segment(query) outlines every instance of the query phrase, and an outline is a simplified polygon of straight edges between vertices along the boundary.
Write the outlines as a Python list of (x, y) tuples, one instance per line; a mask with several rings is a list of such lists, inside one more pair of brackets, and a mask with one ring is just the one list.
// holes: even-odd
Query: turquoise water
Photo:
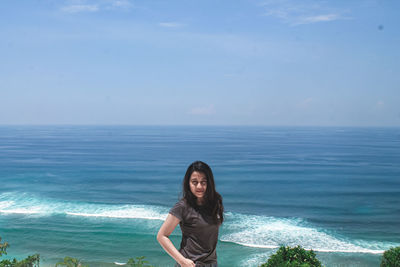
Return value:
[[(178, 200), (182, 179), (188, 165), (195, 160), (202, 160), (210, 164), (214, 172), (218, 191), (223, 195), (227, 218), (219, 233), (218, 258), (221, 266), (256, 266), (266, 260), (281, 245), (299, 245), (317, 252), (318, 258), (328, 266), (379, 266), (382, 251), (400, 244), (400, 128), (232, 127), (68, 126), (1, 126), (0, 131), (0, 236), (11, 244), (7, 257), (21, 257), (40, 252), (43, 266), (51, 266), (65, 256), (72, 256), (96, 266), (113, 266), (115, 262), (124, 263), (128, 258), (144, 255), (155, 266), (173, 266), (173, 261), (156, 242), (155, 236), (170, 208)], [(171, 237), (177, 247), (180, 241), (180, 232), (178, 228)]]

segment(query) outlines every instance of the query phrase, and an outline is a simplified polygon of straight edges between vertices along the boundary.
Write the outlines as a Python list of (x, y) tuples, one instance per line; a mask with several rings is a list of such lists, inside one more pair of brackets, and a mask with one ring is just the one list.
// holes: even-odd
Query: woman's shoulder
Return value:
[(188, 208), (189, 207), (187, 203), (184, 199), (180, 199), (170, 210), (169, 213), (173, 215), (179, 219), (182, 220), (185, 216), (187, 214)]
[(187, 206), (187, 203), (185, 199), (182, 198), (180, 199), (176, 202), (175, 206)]
[(175, 203), (175, 204), (172, 208), (172, 210), (185, 210), (190, 209), (190, 205), (188, 203), (185, 199), (180, 199), (179, 201)]

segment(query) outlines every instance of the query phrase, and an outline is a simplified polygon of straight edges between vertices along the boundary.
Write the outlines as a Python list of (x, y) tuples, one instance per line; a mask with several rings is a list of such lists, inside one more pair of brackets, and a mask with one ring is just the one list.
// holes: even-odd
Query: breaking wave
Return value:
[[(294, 218), (279, 218), (256, 215), (249, 215), (227, 212), (225, 221), (221, 229), (220, 236), (220, 241), (235, 243), (244, 246), (270, 249), (277, 248), (282, 245), (295, 246), (299, 245), (306, 249), (323, 252), (335, 252), (366, 253), (379, 254), (393, 246), (399, 245), (387, 242), (378, 242), (350, 239), (317, 227), (303, 220)], [(70, 202), (52, 199), (42, 198), (26, 193), (4, 193), (0, 195), (0, 216), (6, 216), (10, 214), (19, 214), (29, 216), (47, 216), (60, 215), (86, 217), (96, 217), (126, 219), (165, 220), (169, 209), (165, 207), (150, 205), (122, 205), (102, 204), (78, 202)]]

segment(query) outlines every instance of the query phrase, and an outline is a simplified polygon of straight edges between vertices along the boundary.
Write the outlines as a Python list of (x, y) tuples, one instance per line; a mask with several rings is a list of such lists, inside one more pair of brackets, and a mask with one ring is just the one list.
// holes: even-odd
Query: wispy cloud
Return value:
[(84, 5), (79, 4), (75, 5), (70, 5), (62, 7), (61, 10), (65, 12), (71, 13), (88, 12), (95, 12), (99, 10), (99, 7), (96, 5)]
[(189, 114), (196, 115), (210, 115), (215, 114), (215, 110), (214, 105), (208, 105), (210, 106), (198, 107), (192, 108), (189, 112)]
[(340, 16), (337, 14), (324, 14), (326, 15), (321, 15), (306, 17), (304, 18), (304, 22), (314, 23), (315, 22), (331, 21), (335, 20), (340, 19)]
[(110, 5), (112, 9), (125, 9), (125, 10), (129, 9), (133, 7), (133, 5), (130, 1), (126, 0), (113, 0)]
[(327, 2), (304, 1), (280, 0), (270, 1), (272, 0), (266, 0), (259, 5), (264, 8), (265, 12), (264, 15), (276, 18), (285, 23), (292, 25), (296, 25), (316, 23), (334, 21), (344, 19), (349, 19), (344, 14), (348, 12), (347, 10), (332, 7), (327, 5)]
[(68, 0), (65, 5), (60, 8), (64, 12), (71, 13), (92, 12), (96, 12), (102, 10), (130, 9), (134, 5), (128, 0)]
[(308, 98), (307, 98), (298, 103), (298, 105), (297, 106), (302, 109), (306, 109), (310, 107), (315, 101), (315, 99), (310, 97)]
[(175, 22), (162, 22), (158, 24), (160, 25), (158, 26), (172, 28), (181, 27), (182, 25), (182, 24)]

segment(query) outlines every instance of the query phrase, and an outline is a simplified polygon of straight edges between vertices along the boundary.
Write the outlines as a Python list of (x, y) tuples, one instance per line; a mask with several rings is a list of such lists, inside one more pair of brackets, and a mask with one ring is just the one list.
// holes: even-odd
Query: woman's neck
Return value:
[(196, 201), (197, 205), (202, 206), (204, 203), (204, 199), (202, 198), (197, 198)]

